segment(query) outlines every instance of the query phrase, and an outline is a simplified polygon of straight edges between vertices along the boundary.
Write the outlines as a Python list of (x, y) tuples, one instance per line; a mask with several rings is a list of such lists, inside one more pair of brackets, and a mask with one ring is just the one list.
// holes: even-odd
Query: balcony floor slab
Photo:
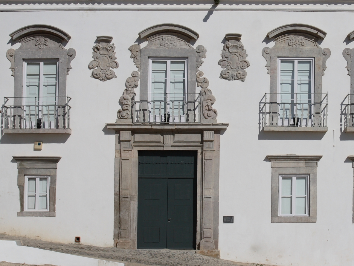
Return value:
[(263, 131), (268, 132), (326, 132), (328, 131), (328, 127), (291, 127), (273, 126), (267, 126), (263, 128)]
[(71, 135), (72, 131), (71, 129), (4, 129), (3, 132), (3, 134), (67, 134)]

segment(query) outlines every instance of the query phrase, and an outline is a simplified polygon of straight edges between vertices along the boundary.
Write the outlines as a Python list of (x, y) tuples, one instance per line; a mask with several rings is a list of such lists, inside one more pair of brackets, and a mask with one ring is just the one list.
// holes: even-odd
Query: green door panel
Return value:
[(176, 249), (195, 249), (196, 205), (196, 161), (197, 153), (192, 151), (139, 151), (139, 164), (138, 175), (139, 179), (138, 188), (138, 213), (137, 244), (138, 248), (153, 249), (165, 248)]
[(167, 179), (139, 179), (138, 194), (139, 192), (138, 203), (138, 237), (137, 242), (138, 248), (166, 248), (166, 233), (167, 201)]
[(194, 227), (194, 213), (195, 215), (194, 206), (194, 184), (193, 179), (168, 179), (168, 212), (167, 235), (167, 248), (174, 249), (194, 249), (194, 241), (195, 236)]

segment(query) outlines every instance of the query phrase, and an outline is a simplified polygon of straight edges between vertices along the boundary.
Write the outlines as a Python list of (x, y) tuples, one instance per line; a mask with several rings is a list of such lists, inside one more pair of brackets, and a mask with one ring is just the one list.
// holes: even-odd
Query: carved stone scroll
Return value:
[(347, 62), (347, 66), (346, 66), (348, 73), (349, 76), (351, 76), (351, 65), (352, 61), (351, 54), (351, 49), (349, 48), (345, 48), (343, 51), (343, 56)]
[(201, 89), (200, 93), (202, 108), (202, 114), (203, 114), (201, 123), (216, 123), (217, 114), (217, 110), (212, 108), (212, 107), (216, 100), (215, 96), (213, 96), (211, 89), (208, 88), (209, 84), (208, 78), (204, 77), (204, 73), (202, 71), (198, 71), (200, 72), (197, 72), (197, 86), (202, 88)]
[(322, 51), (323, 58), (322, 61), (322, 76), (324, 76), (324, 73), (327, 67), (326, 66), (327, 59), (330, 57), (331, 53), (330, 49), (326, 48), (325, 47)]
[(265, 66), (267, 70), (267, 74), (269, 74), (270, 66), (270, 48), (268, 47), (264, 47), (266, 48), (263, 48), (262, 52), (262, 56), (264, 57), (266, 61), (266, 65)]
[(92, 73), (91, 77), (98, 79), (101, 81), (106, 81), (116, 77), (115, 72), (111, 69), (118, 68), (119, 64), (116, 60), (115, 51), (115, 46), (111, 42), (113, 38), (109, 36), (98, 36), (96, 41), (97, 43), (93, 48), (92, 56), (94, 60), (91, 61), (88, 66), (89, 69), (92, 69)]
[(134, 44), (130, 46), (129, 49), (131, 53), (130, 59), (131, 58), (132, 58), (134, 63), (140, 72), (140, 63), (141, 65), (140, 56), (140, 49), (141, 49), (139, 44)]
[(6, 54), (7, 59), (11, 62), (11, 64), (10, 68), (12, 72), (12, 76), (14, 76), (14, 71), (15, 67), (14, 64), (14, 60), (15, 50), (13, 49), (9, 49)]
[(117, 118), (120, 120), (126, 120), (126, 122), (131, 122), (132, 116), (132, 110), (131, 106), (135, 96), (135, 88), (137, 88), (139, 84), (139, 72), (135, 71), (133, 71), (131, 75), (131, 77), (128, 77), (125, 84), (126, 88), (123, 93), (119, 100), (119, 104), (121, 105), (121, 109), (118, 110), (117, 114)]
[(241, 34), (226, 34), (225, 37), (226, 41), (223, 48), (222, 55), (222, 59), (218, 63), (223, 69), (220, 74), (220, 78), (225, 79), (230, 81), (235, 80), (240, 80), (244, 82), (247, 75), (246, 69), (251, 65), (247, 59), (246, 61), (247, 54), (241, 41)]
[(206, 48), (202, 45), (198, 45), (196, 48), (197, 60), (196, 58), (197, 70), (201, 67), (201, 65), (204, 63), (203, 58), (206, 58), (206, 52), (207, 52)]

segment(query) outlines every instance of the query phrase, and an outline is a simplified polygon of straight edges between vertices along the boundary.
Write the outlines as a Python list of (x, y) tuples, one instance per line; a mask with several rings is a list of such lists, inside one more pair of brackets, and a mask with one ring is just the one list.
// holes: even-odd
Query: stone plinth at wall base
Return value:
[(117, 240), (116, 242), (115, 240), (115, 245), (117, 248), (126, 249), (136, 249), (133, 244), (131, 240)]
[(262, 129), (266, 132), (305, 132), (326, 132), (328, 131), (328, 127), (292, 127), (274, 126), (267, 126)]
[(199, 254), (206, 256), (212, 257), (214, 258), (218, 258), (219, 260), (220, 256), (220, 251), (218, 250), (196, 250), (196, 253)]

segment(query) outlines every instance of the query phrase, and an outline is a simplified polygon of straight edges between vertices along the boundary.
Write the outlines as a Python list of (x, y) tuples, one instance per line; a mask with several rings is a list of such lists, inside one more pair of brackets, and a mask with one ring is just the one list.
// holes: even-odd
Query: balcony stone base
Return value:
[[(274, 126), (267, 126), (263, 128), (263, 131), (268, 132), (326, 132), (328, 131), (328, 127), (292, 127)], [(353, 131), (354, 133), (354, 129), (353, 127)]]
[(71, 129), (4, 129), (3, 132), (3, 134), (67, 134), (71, 135), (72, 131)]

